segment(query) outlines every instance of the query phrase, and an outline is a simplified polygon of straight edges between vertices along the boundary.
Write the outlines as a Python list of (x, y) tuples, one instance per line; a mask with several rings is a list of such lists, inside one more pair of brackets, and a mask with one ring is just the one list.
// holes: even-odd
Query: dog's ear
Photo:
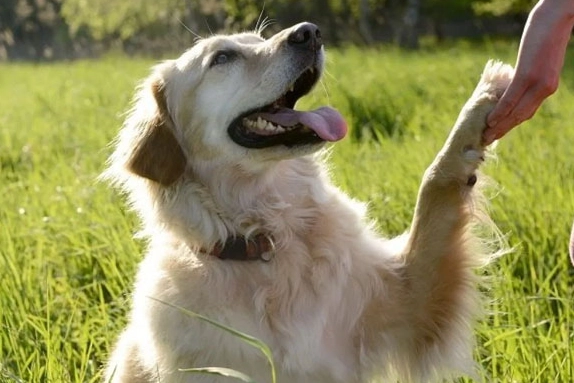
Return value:
[(151, 91), (157, 105), (157, 114), (145, 124), (134, 145), (127, 162), (127, 167), (131, 172), (166, 186), (172, 185), (183, 173), (186, 165), (186, 157), (174, 133), (174, 125), (169, 113), (164, 92), (164, 82), (160, 79), (155, 79), (144, 86), (149, 88), (143, 91)]

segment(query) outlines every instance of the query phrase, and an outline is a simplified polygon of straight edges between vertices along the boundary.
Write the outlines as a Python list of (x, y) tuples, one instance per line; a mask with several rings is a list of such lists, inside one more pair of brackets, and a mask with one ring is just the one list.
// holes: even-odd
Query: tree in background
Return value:
[(197, 36), (204, 36), (212, 33), (253, 29), (262, 25), (269, 25), (264, 33), (270, 34), (282, 28), (304, 20), (311, 20), (321, 26), (325, 38), (330, 45), (344, 42), (371, 44), (382, 42), (393, 42), (404, 48), (417, 49), (421, 24), (428, 30), (429, 21), (440, 41), (443, 32), (441, 26), (447, 22), (458, 19), (472, 20), (477, 14), (497, 16), (528, 12), (536, 0), (315, 0), (311, 1), (289, 0), (267, 0), (263, 1), (243, 0), (0, 0), (0, 58), (54, 58), (87, 54), (115, 47), (130, 52), (144, 51), (149, 54), (178, 50), (183, 46), (189, 46)]
[(0, 5), (0, 59), (14, 56), (29, 59), (50, 58), (57, 54), (56, 50), (61, 49), (64, 44), (68, 43), (65, 22), (60, 15), (62, 0), (1, 0)]
[(473, 7), (478, 14), (485, 14), (483, 13), (499, 16), (511, 14), (526, 13), (536, 4), (537, 0), (479, 0), (474, 2), (473, 3)]
[(423, 5), (422, 9), (422, 13), (428, 15), (431, 21), (434, 34), (439, 41), (443, 40), (445, 33), (442, 25), (450, 20), (463, 19), (470, 19), (474, 17), (473, 4), (477, 4), (477, 0), (426, 0)]
[(197, 3), (193, 1), (169, 0), (136, 0), (124, 1), (102, 0), (63, 0), (62, 13), (70, 28), (70, 33), (73, 38), (87, 29), (95, 41), (102, 43), (104, 47), (108, 48), (115, 43), (120, 43), (125, 50), (131, 50), (137, 44), (137, 40), (146, 37), (151, 39), (155, 35), (169, 36), (168, 41), (173, 41), (171, 30), (178, 22), (194, 25), (194, 20), (189, 16), (196, 13)]

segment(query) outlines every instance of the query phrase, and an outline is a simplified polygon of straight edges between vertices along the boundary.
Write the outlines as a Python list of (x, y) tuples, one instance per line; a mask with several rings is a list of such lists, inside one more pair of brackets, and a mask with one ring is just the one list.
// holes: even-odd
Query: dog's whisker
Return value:
[(319, 82), (324, 92), (325, 96), (327, 100), (327, 104), (331, 104), (330, 99), (330, 97), (328, 89), (325, 82), (324, 82), (322, 78)]
[(268, 27), (274, 24), (276, 21), (275, 19), (271, 19), (266, 17), (262, 24), (261, 25), (258, 29), (258, 33), (260, 34)]
[(338, 78), (330, 73), (328, 69), (325, 69), (324, 72), (324, 76), (330, 77), (328, 78), (337, 84), (340, 84), (341, 82)]
[(197, 41), (202, 39), (203, 37), (189, 28), (179, 17), (177, 20), (190, 34), (191, 34), (195, 37), (194, 40)]
[(255, 25), (255, 32), (260, 35), (262, 31), (262, 26), (267, 18), (263, 18), (263, 16), (265, 9), (265, 1), (262, 6), (262, 8), (258, 16), (258, 18)]
[(214, 36), (215, 34), (212, 30), (207, 19), (205, 18), (204, 17), (204, 22), (210, 34), (210, 36)]

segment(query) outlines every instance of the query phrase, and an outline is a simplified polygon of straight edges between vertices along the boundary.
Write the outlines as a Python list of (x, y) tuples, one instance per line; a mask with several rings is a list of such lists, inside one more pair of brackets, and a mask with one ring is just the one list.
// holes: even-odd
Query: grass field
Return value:
[[(144, 245), (130, 238), (138, 224), (118, 194), (96, 180), (110, 151), (107, 145), (117, 131), (137, 80), (145, 76), (152, 61), (110, 57), (101, 60), (40, 65), (0, 63), (0, 382), (92, 382), (100, 380), (100, 368), (125, 321), (130, 287)], [(574, 272), (567, 259), (567, 241), (574, 214), (574, 74), (574, 56), (569, 56), (559, 92), (546, 103), (535, 118), (503, 139), (498, 146), (498, 160), (489, 164), (485, 170), (499, 185), (492, 199), (492, 216), (516, 250), (486, 269), (491, 278), (486, 292), (491, 299), (490, 315), (479, 324), (476, 356), (482, 367), (485, 382), (574, 382)], [(407, 228), (421, 174), (443, 142), (459, 110), (470, 93), (487, 59), (493, 56), (513, 63), (516, 45), (502, 44), (458, 45), (407, 53), (390, 49), (362, 50), (351, 48), (331, 51), (324, 83), (300, 104), (305, 107), (328, 103), (340, 109), (354, 129), (348, 139), (334, 147), (332, 158), (336, 182), (353, 196), (370, 201), (370, 211), (382, 231), (394, 236)]]

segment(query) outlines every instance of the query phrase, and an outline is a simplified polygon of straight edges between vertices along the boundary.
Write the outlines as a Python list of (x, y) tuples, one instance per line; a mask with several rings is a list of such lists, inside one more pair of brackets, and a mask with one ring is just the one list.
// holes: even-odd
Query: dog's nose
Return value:
[(314, 24), (306, 22), (298, 25), (292, 30), (287, 39), (288, 42), (291, 46), (303, 49), (317, 50), (320, 49), (323, 43), (322, 40), (321, 33), (318, 27)]

